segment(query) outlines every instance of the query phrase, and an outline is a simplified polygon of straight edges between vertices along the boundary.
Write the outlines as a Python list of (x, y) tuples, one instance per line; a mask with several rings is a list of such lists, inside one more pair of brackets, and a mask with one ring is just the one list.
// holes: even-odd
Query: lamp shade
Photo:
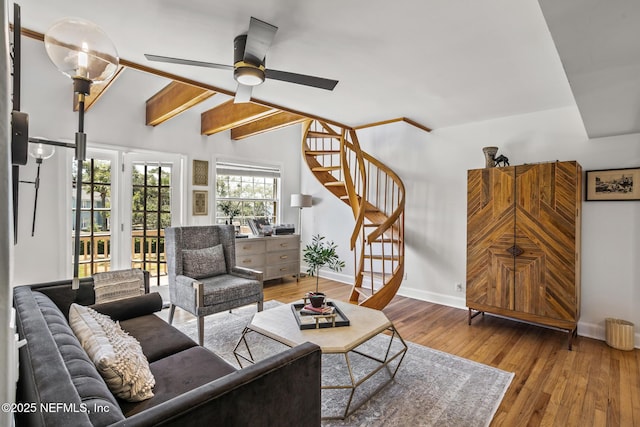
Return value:
[(37, 144), (30, 144), (29, 147), (28, 152), (30, 156), (37, 160), (45, 160), (53, 156), (55, 152), (55, 146), (47, 145), (40, 143)]
[(296, 208), (307, 208), (312, 206), (312, 197), (311, 195), (299, 194), (291, 194), (291, 207)]
[(53, 24), (44, 36), (45, 48), (50, 59), (62, 73), (73, 79), (85, 79), (97, 84), (112, 78), (118, 68), (119, 60), (116, 48), (105, 32), (94, 23), (78, 18), (66, 18)]

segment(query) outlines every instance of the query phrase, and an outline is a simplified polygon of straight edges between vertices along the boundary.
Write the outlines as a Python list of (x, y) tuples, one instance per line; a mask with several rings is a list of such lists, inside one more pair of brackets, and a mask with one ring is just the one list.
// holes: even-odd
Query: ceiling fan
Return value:
[(234, 40), (234, 66), (228, 65), (148, 54), (144, 54), (146, 58), (151, 61), (163, 62), (212, 68), (228, 70), (233, 70), (235, 79), (238, 83), (234, 103), (250, 102), (253, 87), (262, 84), (265, 78), (293, 83), (332, 91), (339, 81), (312, 76), (264, 68), (266, 56), (278, 28), (261, 20), (251, 17), (248, 33), (237, 36)]

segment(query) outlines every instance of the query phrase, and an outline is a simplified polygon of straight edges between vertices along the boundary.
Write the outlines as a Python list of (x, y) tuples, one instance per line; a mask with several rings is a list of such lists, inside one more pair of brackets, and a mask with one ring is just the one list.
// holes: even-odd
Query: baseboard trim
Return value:
[(406, 288), (400, 287), (397, 293), (398, 295), (415, 299), (460, 309), (467, 310), (465, 297), (459, 297), (443, 294), (427, 291), (419, 290), (411, 288)]
[[(583, 322), (578, 322), (578, 335), (599, 340), (604, 341), (606, 340), (605, 327), (606, 326), (598, 324)], [(634, 348), (640, 348), (640, 333), (636, 332), (634, 336)]]
[[(409, 288), (403, 288), (401, 287), (397, 294), (402, 296), (451, 307), (460, 309), (467, 310), (466, 301), (466, 297), (457, 297), (449, 295)], [(579, 321), (578, 324), (578, 335), (589, 338), (605, 341), (605, 327), (602, 325)], [(640, 348), (640, 334), (638, 331), (635, 335), (635, 348)]]

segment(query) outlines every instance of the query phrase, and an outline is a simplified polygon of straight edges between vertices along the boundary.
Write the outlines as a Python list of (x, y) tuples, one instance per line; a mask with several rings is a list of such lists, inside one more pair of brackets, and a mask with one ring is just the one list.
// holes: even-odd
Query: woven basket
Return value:
[(634, 324), (625, 320), (610, 318), (605, 318), (605, 335), (606, 343), (610, 346), (617, 349), (626, 351), (634, 349)]

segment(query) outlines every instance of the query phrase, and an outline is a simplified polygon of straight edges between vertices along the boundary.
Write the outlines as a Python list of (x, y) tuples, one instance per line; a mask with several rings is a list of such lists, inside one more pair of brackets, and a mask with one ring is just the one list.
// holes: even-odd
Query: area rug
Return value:
[[(456, 427), (489, 425), (514, 375), (498, 369), (423, 346), (408, 342), (408, 349), (394, 378), (389, 384), (382, 387), (372, 398), (368, 396), (387, 380), (397, 365), (392, 363), (390, 371), (383, 369), (363, 383), (353, 397), (352, 408), (359, 407), (344, 420), (323, 420), (322, 425), (326, 427), (341, 426), (397, 426), (449, 426)], [(228, 312), (208, 316), (205, 321), (205, 346), (234, 365), (238, 366), (233, 350), (250, 318), (256, 311), (255, 304)], [(333, 384), (344, 383), (346, 368), (344, 358), (336, 355), (323, 355), (323, 384)], [(322, 390), (323, 416), (341, 415), (350, 395), (344, 390)], [(286, 348), (281, 344), (257, 334), (250, 334), (248, 338), (253, 356), (259, 360)], [(378, 336), (357, 349), (365, 352), (382, 355), (386, 349), (389, 341), (389, 336)], [(358, 379), (371, 368), (366, 364), (371, 362), (354, 354), (351, 363)], [(197, 336), (195, 318), (180, 322), (174, 322), (175, 326), (195, 340)], [(266, 309), (281, 305), (278, 301), (269, 301), (264, 304)], [(392, 352), (401, 345), (397, 339), (392, 342)], [(166, 309), (162, 315), (166, 317)]]

